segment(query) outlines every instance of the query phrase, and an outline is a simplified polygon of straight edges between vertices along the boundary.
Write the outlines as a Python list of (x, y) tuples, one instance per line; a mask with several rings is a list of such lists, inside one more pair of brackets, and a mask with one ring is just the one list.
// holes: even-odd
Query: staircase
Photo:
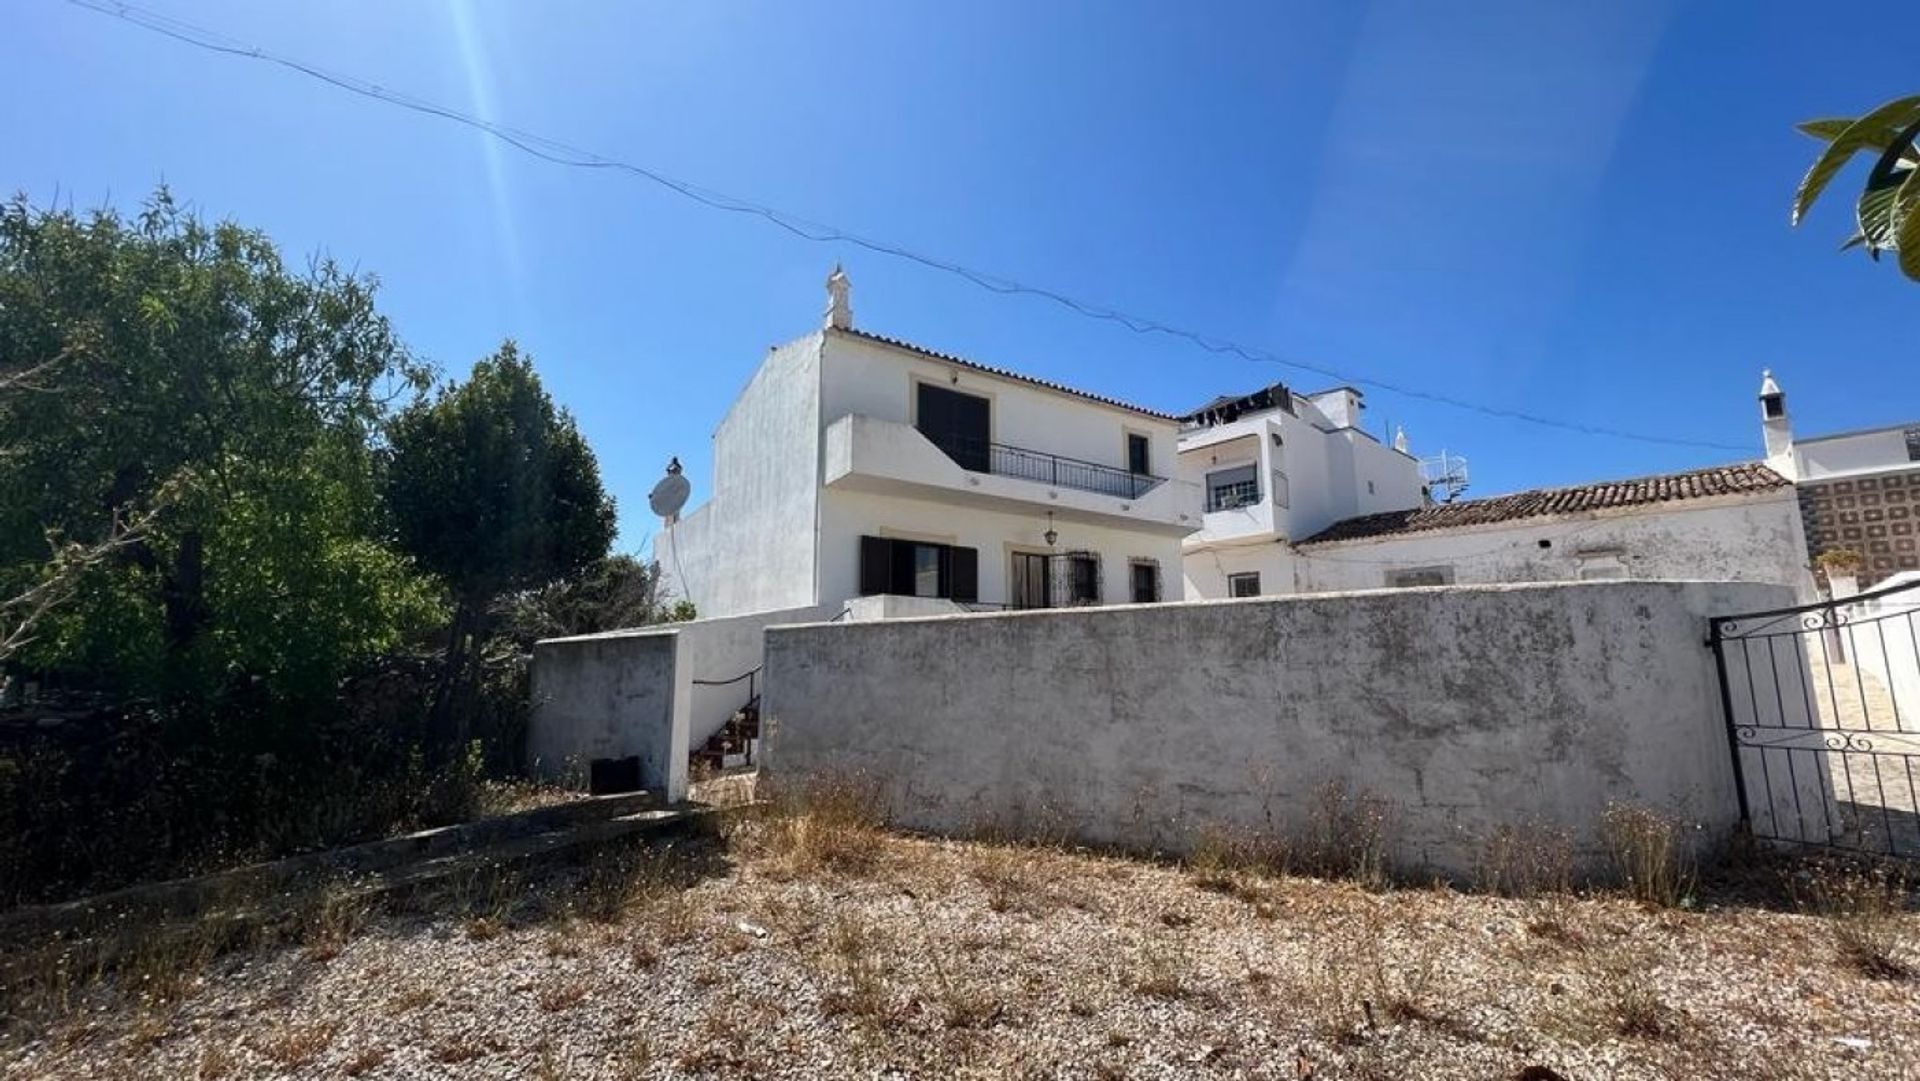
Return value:
[(760, 698), (756, 693), (700, 748), (691, 754), (692, 773), (696, 776), (711, 776), (725, 772), (755, 768), (757, 763), (760, 734)]

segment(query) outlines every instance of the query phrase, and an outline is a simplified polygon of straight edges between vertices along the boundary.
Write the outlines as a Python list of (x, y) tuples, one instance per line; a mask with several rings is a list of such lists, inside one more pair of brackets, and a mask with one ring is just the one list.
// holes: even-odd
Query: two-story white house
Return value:
[(1244, 396), (1218, 398), (1187, 416), (1179, 441), (1179, 473), (1200, 485), (1203, 502), (1203, 527), (1184, 538), (1182, 563), (1188, 599), (1296, 593), (1294, 541), (1316, 534), (1338, 521), (1361, 515), (1420, 507), (1426, 499), (1419, 463), (1408, 452), (1403, 434), (1388, 447), (1361, 428), (1362, 394), (1347, 386), (1302, 396), (1278, 384)]
[(804, 608), (855, 619), (973, 609), (1034, 608), (1180, 599), (1181, 538), (1202, 526), (1199, 487), (1174, 477), (1180, 424), (1176, 417), (855, 329), (846, 275), (835, 268), (822, 329), (770, 351), (714, 432), (711, 497), (656, 538), (656, 552), (668, 589), (693, 601), (702, 620)]

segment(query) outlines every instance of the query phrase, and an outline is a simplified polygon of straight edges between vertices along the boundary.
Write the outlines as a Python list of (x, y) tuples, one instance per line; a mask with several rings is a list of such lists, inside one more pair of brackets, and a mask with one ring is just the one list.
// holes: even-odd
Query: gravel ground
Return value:
[(1753, 890), (1744, 904), (1709, 889), (1703, 911), (1648, 909), (1619, 896), (1500, 898), (1422, 887), (1370, 892), (1345, 882), (1182, 867), (1048, 849), (914, 839), (773, 817), (658, 855), (530, 884), (499, 882), (438, 900), (432, 910), (322, 921), (302, 943), (217, 958), (202, 969), (148, 968), (146, 1003), (129, 986), (94, 986), (52, 1017), (6, 1020), (0, 1077), (1075, 1078), (1920, 1078), (1920, 918), (1910, 913), (1839, 917), (1802, 914)]

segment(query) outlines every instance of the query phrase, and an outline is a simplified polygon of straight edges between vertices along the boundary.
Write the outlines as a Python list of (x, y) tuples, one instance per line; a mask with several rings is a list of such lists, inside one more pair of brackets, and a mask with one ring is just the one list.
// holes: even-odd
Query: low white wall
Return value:
[(882, 780), (903, 825), (956, 832), (1041, 812), (1090, 842), (1179, 850), (1210, 826), (1286, 832), (1308, 822), (1318, 793), (1335, 780), (1388, 801), (1387, 842), (1397, 865), (1471, 874), (1485, 838), (1502, 823), (1568, 829), (1594, 858), (1594, 828), (1610, 800), (1645, 804), (1703, 825), (1702, 840), (1726, 833), (1738, 817), (1713, 655), (1704, 646), (1705, 616), (1790, 604), (1791, 590), (1754, 584), (1612, 582), (1417, 590), (779, 627), (767, 631), (765, 707), (773, 729), (765, 767), (776, 777), (862, 773)]
[(1838, 633), (1844, 649), (1851, 655), (1860, 672), (1880, 683), (1890, 696), (1885, 712), (1876, 712), (1871, 719), (1877, 725), (1890, 725), (1897, 718), (1901, 731), (1920, 733), (1920, 639), (1920, 572), (1902, 572), (1874, 585), (1875, 592), (1908, 585), (1915, 588), (1851, 605), (1846, 610), (1848, 622)]
[(593, 759), (640, 757), (643, 786), (677, 800), (684, 795), (688, 771), (687, 710), (691, 702), (690, 669), (678, 662), (679, 637), (674, 629), (647, 629), (540, 641), (535, 645), (531, 682), (531, 708), (527, 738), (527, 759), (534, 776), (562, 782), (577, 782)]

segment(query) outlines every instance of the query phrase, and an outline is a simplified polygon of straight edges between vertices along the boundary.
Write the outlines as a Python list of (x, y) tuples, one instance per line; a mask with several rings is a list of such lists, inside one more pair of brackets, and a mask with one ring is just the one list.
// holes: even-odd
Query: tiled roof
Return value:
[(1021, 374), (1009, 370), (980, 363), (930, 349), (901, 340), (856, 329), (849, 328), (833, 331), (914, 352), (928, 358), (959, 365), (970, 369), (1048, 389), (1164, 421), (1177, 421), (1181, 419), (1171, 414), (1084, 391), (1051, 381)]
[(1531, 490), (1514, 494), (1368, 515), (1343, 520), (1300, 543), (1305, 545), (1492, 524), (1536, 517), (1651, 505), (1728, 495), (1762, 492), (1790, 487), (1790, 481), (1760, 463), (1741, 463), (1706, 469), (1570, 487)]

